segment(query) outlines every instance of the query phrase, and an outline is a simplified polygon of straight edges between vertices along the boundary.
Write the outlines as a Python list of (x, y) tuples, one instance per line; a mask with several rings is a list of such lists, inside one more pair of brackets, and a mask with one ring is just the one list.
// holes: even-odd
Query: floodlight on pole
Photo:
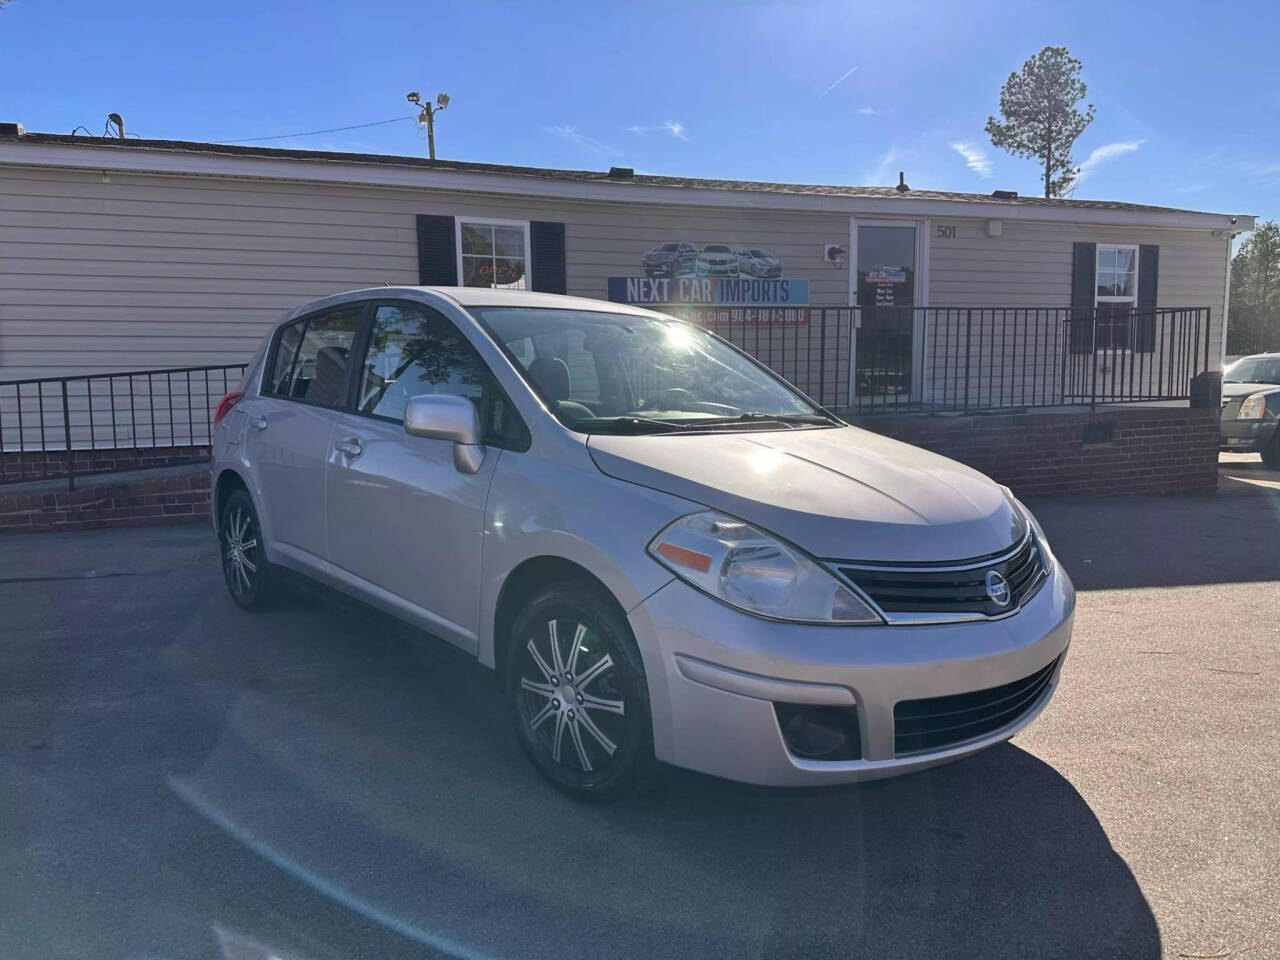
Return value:
[(446, 108), (450, 101), (449, 94), (442, 92), (437, 94), (434, 106), (429, 102), (423, 102), (419, 92), (413, 90), (405, 95), (407, 101), (421, 108), (418, 118), (418, 123), (425, 126), (427, 130), (429, 153), (430, 159), (435, 160), (434, 133), (434, 117), (436, 113)]

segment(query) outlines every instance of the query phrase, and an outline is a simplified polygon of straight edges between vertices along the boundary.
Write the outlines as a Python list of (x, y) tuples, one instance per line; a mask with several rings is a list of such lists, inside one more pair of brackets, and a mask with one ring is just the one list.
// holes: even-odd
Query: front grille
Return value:
[(1058, 663), (1056, 659), (1050, 664), (1026, 678), (994, 688), (960, 694), (898, 702), (894, 708), (895, 736), (895, 756), (901, 756), (936, 751), (984, 736), (1014, 722), (1038, 704), (1050, 683)]
[[(874, 566), (847, 564), (838, 567), (840, 573), (861, 588), (890, 620), (911, 619), (910, 614), (983, 616), (992, 617), (1011, 613), (1032, 596), (1042, 583), (1047, 572), (1042, 550), (1034, 534), (1029, 534), (1018, 547), (987, 557), (953, 563), (910, 565), (887, 564)], [(1009, 589), (1009, 602), (1000, 605), (988, 592), (988, 574), (994, 572), (1004, 579)]]

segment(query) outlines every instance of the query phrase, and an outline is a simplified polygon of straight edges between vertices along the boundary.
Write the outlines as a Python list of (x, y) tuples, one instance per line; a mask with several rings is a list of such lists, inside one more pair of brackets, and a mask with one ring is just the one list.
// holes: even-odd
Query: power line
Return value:
[(378, 121), (335, 128), (273, 136), (209, 141), (215, 144), (228, 144), (245, 143), (301, 137), (353, 130), (401, 122), (407, 120), (418, 120), (417, 115), (409, 115)]

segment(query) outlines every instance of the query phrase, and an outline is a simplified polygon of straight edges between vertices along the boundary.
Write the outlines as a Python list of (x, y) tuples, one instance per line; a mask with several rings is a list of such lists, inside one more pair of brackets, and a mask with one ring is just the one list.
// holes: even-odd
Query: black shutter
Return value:
[(419, 285), (458, 286), (456, 238), (454, 218), (449, 216), (420, 215), (416, 216), (419, 269)]
[(560, 222), (546, 222), (532, 221), (530, 225), (531, 257), (531, 287), (533, 291), (560, 294), (565, 294), (567, 290), (565, 255), (565, 225)]
[(1147, 353), (1154, 352), (1156, 344), (1157, 315), (1156, 317), (1159, 262), (1159, 247), (1155, 245), (1141, 245), (1139, 249), (1138, 270), (1137, 312), (1137, 329), (1135, 335), (1135, 350)]
[(1074, 244), (1073, 261), (1070, 345), (1072, 353), (1089, 353), (1093, 347), (1093, 324), (1095, 309), (1096, 283), (1096, 244), (1078, 242)]

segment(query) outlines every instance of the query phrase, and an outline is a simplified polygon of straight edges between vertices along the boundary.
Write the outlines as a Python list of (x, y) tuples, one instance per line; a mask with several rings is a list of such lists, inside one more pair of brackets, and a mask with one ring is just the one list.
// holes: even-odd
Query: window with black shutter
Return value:
[(1138, 352), (1152, 352), (1155, 348), (1157, 316), (1156, 311), (1159, 247), (1153, 245), (1075, 243), (1073, 254), (1071, 349), (1076, 354), (1097, 351), (1132, 350)]
[(416, 218), (419, 267), (419, 281), (420, 285), (458, 286), (456, 235), (455, 219), (451, 216), (419, 215)]
[(562, 294), (567, 293), (567, 284), (565, 254), (565, 224), (558, 222), (535, 221), (530, 224), (532, 289), (539, 292)]
[(1072, 305), (1070, 327), (1070, 344), (1072, 354), (1089, 353), (1093, 348), (1093, 321), (1095, 306), (1097, 245), (1092, 243), (1076, 242), (1073, 250)]

